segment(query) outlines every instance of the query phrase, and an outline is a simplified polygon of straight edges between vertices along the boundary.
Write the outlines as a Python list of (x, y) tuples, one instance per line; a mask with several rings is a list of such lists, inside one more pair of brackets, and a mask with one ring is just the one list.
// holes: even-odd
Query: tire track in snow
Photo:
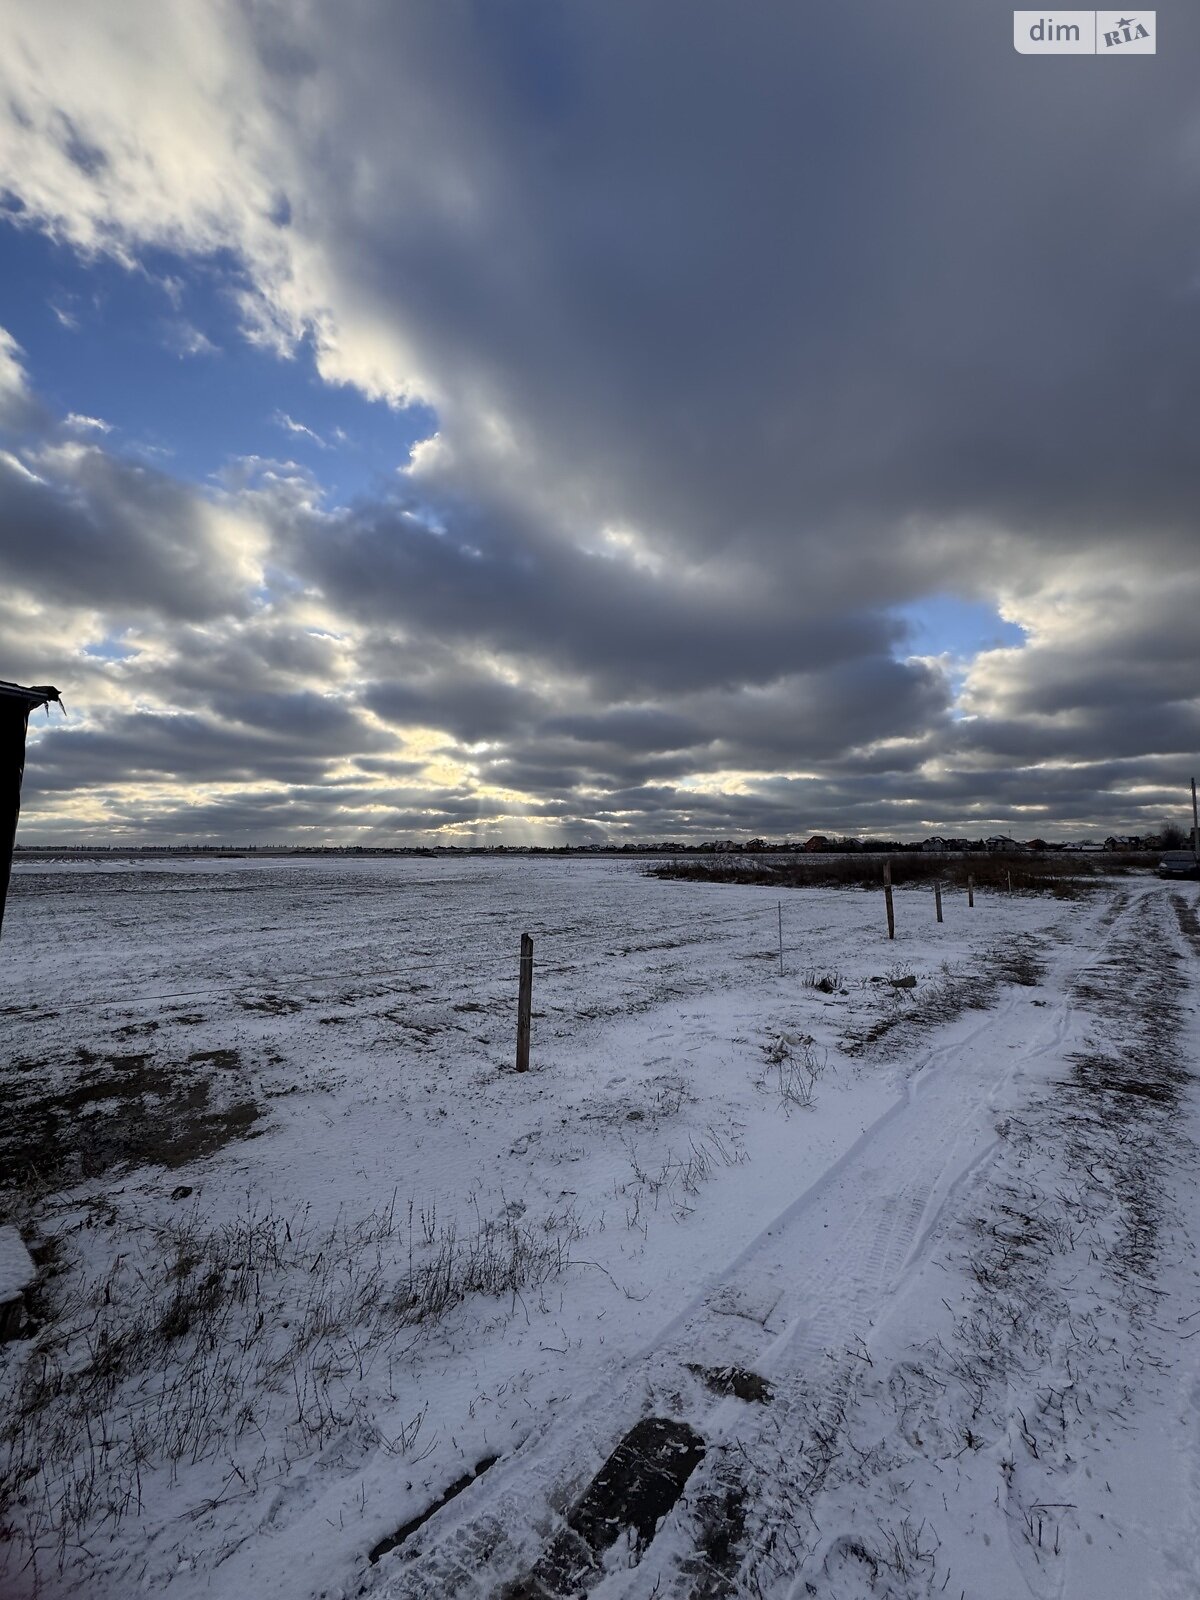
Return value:
[[(1157, 1104), (1160, 1089), (1183, 1082), (1170, 1060), (1171, 1036), (1162, 1013), (1171, 1009), (1170, 940), (1162, 941), (1165, 904), (1152, 889), (1141, 895), (1117, 928), (1086, 961), (1078, 964), (1069, 1000), (1078, 1003), (1063, 1009), (1076, 1012), (1081, 1022), (1107, 1021), (1102, 1048), (1114, 1066), (1113, 1080), (1080, 1080), (1077, 1086), (1061, 1085), (1068, 1093), (1055, 1093), (1054, 1082), (1044, 1083), (1030, 1099), (1027, 1126), (1040, 1126), (1040, 1137), (1047, 1148), (1057, 1153), (1072, 1146), (1069, 1136), (1071, 1101), (1091, 1094), (1134, 1093), (1133, 1113), (1116, 1107), (1118, 1117), (1144, 1114), (1145, 1107)], [(1008, 1575), (1012, 1584), (1005, 1588), (1005, 1578), (998, 1579), (998, 1587), (989, 1587), (988, 1594), (1028, 1592), (1041, 1600), (1053, 1600), (1065, 1590), (1070, 1559), (1066, 1552), (1059, 1558), (1059, 1528), (1054, 1517), (1074, 1515), (1075, 1507), (1049, 1503), (1082, 1498), (1082, 1483), (1071, 1483), (1075, 1472), (1086, 1470), (1084, 1461), (1070, 1473), (1070, 1461), (1088, 1450), (1088, 1425), (1084, 1417), (1067, 1444), (1066, 1412), (1064, 1416), (1064, 1432), (1056, 1454), (1056, 1434), (1046, 1438), (1046, 1420), (1051, 1413), (1037, 1414), (1037, 1380), (1025, 1372), (1020, 1387), (1009, 1391), (999, 1410), (1005, 1416), (1011, 1472), (1006, 1480), (1000, 1525), (1006, 1532), (1006, 1545), (1013, 1567)], [(765, 1581), (765, 1589), (754, 1589), (755, 1594), (788, 1595), (794, 1600), (810, 1595), (859, 1594), (874, 1593), (875, 1570), (886, 1594), (923, 1594), (942, 1591), (942, 1582), (936, 1581), (927, 1591), (922, 1576), (933, 1577), (933, 1564), (921, 1572), (908, 1567), (909, 1581), (898, 1580), (898, 1587), (888, 1587), (888, 1578), (903, 1571), (899, 1564), (884, 1571), (885, 1557), (877, 1552), (878, 1560), (859, 1537), (846, 1532), (841, 1538), (828, 1541), (824, 1563), (805, 1563), (805, 1555), (819, 1548), (820, 1538), (812, 1539), (809, 1550), (789, 1550), (789, 1560), (776, 1568), (773, 1581)], [(687, 1544), (700, 1544), (705, 1524), (695, 1517), (677, 1517), (677, 1527), (664, 1529), (661, 1534), (662, 1558), (656, 1564), (653, 1551), (642, 1569), (597, 1591), (604, 1596), (645, 1597), (652, 1592), (662, 1599), (687, 1595), (693, 1600), (709, 1595), (743, 1594), (731, 1577), (685, 1553)], [(843, 1412), (835, 1397), (826, 1399), (812, 1420), (803, 1415), (802, 1406), (797, 1402), (798, 1423), (781, 1431), (783, 1437), (772, 1440), (774, 1462), (789, 1462), (801, 1457), (809, 1438), (832, 1421), (835, 1427), (843, 1427)], [(943, 1466), (958, 1455), (935, 1448), (940, 1422), (950, 1421), (934, 1399), (933, 1408), (919, 1426), (927, 1441), (915, 1440), (915, 1458), (899, 1462), (898, 1474), (908, 1478), (921, 1459), (941, 1461)], [(821, 1502), (821, 1483), (816, 1483), (813, 1493), (795, 1499), (792, 1509), (800, 1526), (813, 1511), (824, 1521), (830, 1509), (837, 1518), (838, 1493), (828, 1502)], [(907, 1507), (891, 1499), (869, 1499), (866, 1474), (861, 1481), (866, 1500), (865, 1514), (841, 1525), (871, 1528), (874, 1515), (899, 1515)], [(827, 1374), (826, 1396), (839, 1387), (846, 1396), (856, 1392), (854, 1362), (845, 1362)], [(974, 1204), (975, 1215), (985, 1219), (997, 1217), (997, 1174), (989, 1170), (986, 1189)], [(742, 1428), (733, 1443), (748, 1450), (742, 1461), (753, 1458), (754, 1446), (768, 1443), (768, 1430)], [(1128, 1088), (1131, 1069), (1125, 1056), (1150, 1070), (1144, 1087), (1135, 1093)], [(1013, 1179), (1013, 1171), (1021, 1171), (1023, 1157), (1015, 1157), (1007, 1149), (1008, 1163), (1000, 1172), (1000, 1196)], [(857, 1455), (848, 1426), (837, 1469), (850, 1462), (852, 1475)], [(1067, 1052), (1067, 1028), (1062, 1026), (1054, 1055), (1064, 1063), (1083, 1059)], [(1042, 1300), (1036, 1294), (1024, 1304), (1024, 1317), (1034, 1326)], [(1122, 1351), (1113, 1357), (1117, 1387), (1129, 1380)], [(1058, 1282), (1058, 1289), (1068, 1294), (1078, 1269), (1078, 1262), (1069, 1262), (1060, 1270), (1067, 1273), (1066, 1283)], [(1076, 1150), (1067, 1156), (1066, 1177), (1082, 1162), (1086, 1172), (1086, 1150)], [(1055, 1397), (1054, 1382), (1059, 1383), (1058, 1398), (1062, 1401), (1075, 1382), (1052, 1378), (1046, 1394)], [(943, 1208), (964, 1221), (971, 1213), (956, 1197)], [(994, 1280), (988, 1268), (980, 1279), (983, 1304), (991, 1294)], [(1041, 1439), (1042, 1457), (1026, 1429), (1026, 1410)], [(1156, 963), (1143, 957), (1157, 948), (1165, 952), (1165, 971), (1159, 971)], [(1122, 1273), (1122, 1254), (1117, 1249), (1109, 1257), (1109, 1266)], [(862, 1428), (862, 1409), (857, 1404), (853, 1411), (854, 1429)], [(1134, 1155), (1130, 1176), (1142, 1165), (1153, 1165), (1142, 1157)], [(1085, 1383), (1105, 1381), (1103, 1370), (1089, 1373)], [(1128, 1196), (1118, 1194), (1117, 1213), (1128, 1210)], [(901, 1346), (900, 1368), (909, 1360), (907, 1339)], [(1078, 1591), (1089, 1595), (1101, 1592), (1092, 1581)], [(929, 1382), (919, 1365), (911, 1369), (917, 1381)], [(1194, 1594), (1195, 1587), (1171, 1588), (1165, 1592)], [(885, 1363), (894, 1362), (899, 1347), (894, 1347), (885, 1354)], [(926, 1242), (914, 1247), (914, 1262), (925, 1252)], [(803, 1561), (803, 1570), (790, 1584), (782, 1573), (796, 1573)], [(1142, 1254), (1153, 1248), (1139, 1233)], [(926, 1444), (934, 1435), (933, 1455), (925, 1456)], [(885, 1522), (877, 1522), (874, 1528), (886, 1538)], [(1149, 1583), (1145, 1590), (1123, 1587), (1122, 1593), (1149, 1592)], [(1015, 1305), (1020, 1290), (1019, 1286), (1007, 1296)], [(1154, 1542), (1156, 1525), (1149, 1523), (1149, 1543)], [(1191, 1468), (1195, 1469), (1195, 1451), (1186, 1454)], [(1046, 1518), (1046, 1550), (1042, 1549), (1044, 1513)], [(1083, 1548), (1078, 1540), (1069, 1555), (1078, 1555)], [(943, 1362), (942, 1377), (952, 1370), (952, 1363)], [(1138, 1360), (1138, 1341), (1133, 1341), (1134, 1366)], [(948, 1591), (956, 1595), (961, 1586), (955, 1580)], [(850, 1581), (850, 1590), (841, 1585), (839, 1573)], [(1109, 1208), (1105, 1197), (1100, 1206), (1107, 1219)], [(1037, 1477), (1038, 1472), (1051, 1475), (1049, 1484)], [(970, 1177), (963, 1188), (962, 1202), (971, 1186)], [(1012, 1108), (1018, 1117), (1025, 1108), (1016, 1103)], [(719, 1504), (717, 1494), (710, 1494), (709, 1505)], [(1102, 1150), (1092, 1150), (1091, 1157), (1102, 1159)], [(1044, 1300), (1053, 1307), (1054, 1290)], [(1142, 1208), (1134, 1203), (1133, 1212), (1140, 1215)], [(971, 1448), (979, 1448), (982, 1442), (978, 1437)], [(1029, 1458), (1036, 1463), (1030, 1475)], [(1034, 1209), (1038, 1213), (1037, 1201), (1029, 1200)], [(1105, 1261), (1103, 1253), (1092, 1260)], [(913, 1523), (923, 1513), (918, 1508)], [(1075, 1137), (1081, 1132), (1075, 1122)], [(845, 1503), (839, 1515), (846, 1515)], [(880, 1349), (871, 1353), (880, 1358)], [(1059, 1121), (1058, 1109), (1065, 1115)], [(1113, 1502), (1106, 1503), (1110, 1513)]]
[[(880, 1128), (818, 1201), (814, 1216), (803, 1210), (791, 1224), (798, 1234), (789, 1264), (794, 1303), (817, 1306), (756, 1352), (746, 1345), (727, 1359), (761, 1372), (775, 1387), (779, 1408), (764, 1416), (728, 1400), (701, 1419), (687, 1418), (710, 1443), (710, 1474), (720, 1474), (720, 1452), (757, 1456), (765, 1439), (778, 1451), (779, 1410), (790, 1409), (804, 1438), (837, 1436), (856, 1364), (854, 1348), (907, 1275), (917, 1268), (936, 1237), (946, 1213), (958, 1205), (983, 1172), (998, 1143), (993, 1130), (993, 1105), (1001, 1086), (1021, 1066), (1058, 1048), (1066, 1032), (1069, 1004), (1033, 1013), (1037, 1030), (1026, 1050), (994, 1080), (982, 1061), (972, 1086), (953, 1070), (986, 1034), (990, 1050), (1007, 1029), (1024, 1033), (1030, 1009), (1027, 995), (1012, 996), (965, 1040), (941, 1046), (922, 1074), (921, 1090)], [(694, 1598), (704, 1593), (703, 1575), (689, 1559), (685, 1549), (665, 1568), (649, 1564), (620, 1593)]]
[[(832, 1167), (785, 1210), (626, 1366), (624, 1379), (558, 1418), (416, 1535), (390, 1572), (382, 1569), (370, 1589), (400, 1600), (427, 1595), (492, 1597), (533, 1562), (598, 1465), (632, 1423), (657, 1411), (689, 1422), (710, 1444), (709, 1459), (777, 1426), (788, 1409), (833, 1431), (852, 1365), (843, 1354), (928, 1247), (948, 1206), (956, 1204), (994, 1150), (993, 1108), (1016, 1071), (1061, 1046), (1071, 1002), (1033, 1008), (1028, 988), (1018, 987), (989, 1012), (953, 1024), (939, 1043), (927, 1049), (903, 1093)], [(777, 1403), (750, 1421), (742, 1401), (712, 1398), (688, 1366), (748, 1366), (776, 1383)], [(669, 1575), (657, 1561), (621, 1575), (619, 1593), (696, 1594), (696, 1574), (677, 1562)], [(1007, 1065), (995, 1066), (1002, 1045), (1015, 1052)]]

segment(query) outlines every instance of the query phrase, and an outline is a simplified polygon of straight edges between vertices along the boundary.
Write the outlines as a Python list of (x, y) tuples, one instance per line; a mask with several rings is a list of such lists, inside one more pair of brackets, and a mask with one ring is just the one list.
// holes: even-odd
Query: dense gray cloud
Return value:
[(430, 672), (414, 666), (405, 680), (369, 685), (363, 702), (383, 720), (404, 726), (424, 726), (444, 731), (468, 745), (510, 734), (517, 727), (531, 725), (539, 703), (537, 697), (518, 685), (485, 675), (473, 675), (454, 666), (444, 672)]
[[(0, 168), (29, 225), (133, 261), (149, 246), (239, 261), (242, 312), (252, 336), (283, 351), (308, 338), (325, 377), (395, 401), (417, 394), (437, 408), (438, 431), (384, 492), (332, 509), (288, 465), (230, 473), (219, 491), (174, 481), (52, 432), (0, 460), (0, 574), (16, 591), (77, 607), (79, 647), (106, 631), (141, 630), (126, 661), (81, 666), (94, 721), (33, 750), (30, 794), (102, 790), (111, 815), (122, 782), (152, 775), (147, 818), (169, 806), (160, 783), (248, 786), (169, 814), (180, 831), (326, 829), (331, 839), (467, 828), (506, 837), (960, 829), (1145, 826), (1163, 815), (1199, 741), (1196, 521), (1200, 500), (1199, 14), (1175, 12), (1153, 59), (1032, 61), (1011, 51), (1011, 9), (989, 0), (846, 0), (824, 10), (711, 0), (378, 6), (363, 4), (264, 6), (143, 15), (136, 98), (118, 33), (95, 7), (58, 19), (19, 5)], [(1026, 644), (961, 661), (909, 657), (901, 608), (932, 593), (989, 601), (1027, 630)], [(0, 344), (0, 398), (28, 429), (36, 406), (15, 354)], [(87, 811), (44, 812), (47, 829), (79, 831)]]
[[(500, 29), (479, 7), (361, 9), (360, 26), (311, 41), (324, 66), (308, 86), (344, 136), (321, 168), (312, 219), (354, 314), (400, 323), (418, 371), (436, 374), (460, 474), (490, 458), (482, 409), (500, 414), (561, 505), (627, 519), (678, 552), (764, 551), (844, 594), (850, 577), (875, 598), (929, 575), (910, 537), (883, 551), (868, 544), (907, 516), (999, 520), (1018, 546), (1127, 536), (1130, 518), (1178, 534), (1195, 508), (1196, 293), (1193, 230), (1196, 154), (1190, 126), (1195, 19), (1180, 18), (1167, 50), (1135, 81), (1081, 59), (1035, 69), (1011, 52), (1009, 11), (994, 5), (839, 6), (815, 21), (804, 9), (658, 3), (647, 7), (515, 8)], [(381, 90), (397, 62), (420, 91), (399, 108)], [(975, 536), (937, 553), (962, 575), (982, 554)], [(855, 571), (826, 541), (858, 535)]]
[(719, 570), (692, 577), (671, 571), (647, 572), (628, 562), (590, 553), (529, 527), (515, 533), (479, 519), (456, 518), (453, 533), (435, 533), (385, 506), (372, 505), (336, 517), (304, 512), (280, 535), (297, 570), (314, 581), (337, 611), (374, 623), (391, 621), (419, 628), (441, 642), (517, 654), (559, 670), (583, 672), (609, 693), (624, 695), (647, 689), (675, 692), (701, 686), (773, 681), (784, 673), (877, 653), (901, 636), (901, 627), (882, 615), (846, 608), (833, 617), (812, 614), (801, 596), (750, 574), (741, 584), (723, 580)]
[[(97, 784), (112, 786), (143, 778), (171, 778), (194, 784), (241, 782), (311, 783), (332, 780), (328, 773), (339, 755), (368, 749), (379, 741), (342, 706), (300, 706), (278, 696), (269, 712), (273, 727), (230, 723), (188, 714), (166, 715), (134, 712), (108, 720), (103, 730), (60, 729), (56, 737), (40, 741), (33, 784), (40, 790)], [(314, 719), (319, 731), (313, 735)]]
[(47, 443), (22, 458), (0, 455), (0, 576), (7, 584), (56, 598), (59, 603), (91, 603), (126, 617), (145, 612), (187, 621), (248, 609), (247, 588), (256, 575), (255, 542), (250, 533), (189, 488), (152, 469), (116, 459), (93, 445)]

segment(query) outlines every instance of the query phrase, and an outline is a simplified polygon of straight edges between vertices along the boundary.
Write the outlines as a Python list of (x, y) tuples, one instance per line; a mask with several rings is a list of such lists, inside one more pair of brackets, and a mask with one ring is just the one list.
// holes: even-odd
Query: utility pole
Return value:
[(1197, 808), (1197, 788), (1196, 779), (1193, 775), (1191, 782), (1193, 817), (1193, 828), (1192, 837), (1194, 861), (1200, 866), (1200, 813)]
[(61, 703), (58, 690), (48, 685), (26, 687), (0, 680), (0, 930), (2, 925), (10, 877), (20, 805), (28, 718), (31, 711), (52, 701)]

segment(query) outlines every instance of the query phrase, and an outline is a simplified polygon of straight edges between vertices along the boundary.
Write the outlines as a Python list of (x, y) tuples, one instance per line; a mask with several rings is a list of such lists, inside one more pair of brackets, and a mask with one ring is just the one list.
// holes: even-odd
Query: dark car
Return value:
[(1158, 875), (1163, 878), (1177, 878), (1200, 879), (1200, 865), (1190, 850), (1172, 850), (1165, 853), (1159, 863)]

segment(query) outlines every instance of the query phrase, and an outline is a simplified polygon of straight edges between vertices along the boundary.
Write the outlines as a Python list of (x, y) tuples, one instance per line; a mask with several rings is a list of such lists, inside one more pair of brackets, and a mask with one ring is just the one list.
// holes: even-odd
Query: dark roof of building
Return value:
[(52, 701), (60, 702), (60, 694), (56, 687), (47, 685), (23, 686), (0, 679), (0, 696), (24, 701), (31, 709)]

